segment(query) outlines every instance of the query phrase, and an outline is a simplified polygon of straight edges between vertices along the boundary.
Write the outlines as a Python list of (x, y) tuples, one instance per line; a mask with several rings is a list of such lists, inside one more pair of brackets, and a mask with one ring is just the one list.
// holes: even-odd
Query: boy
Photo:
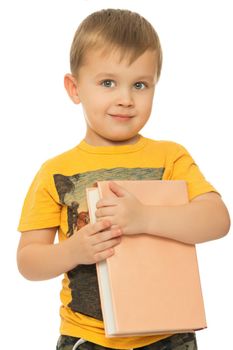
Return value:
[[(66, 75), (64, 81), (66, 90), (74, 103), (82, 104), (86, 125), (86, 135), (78, 146), (44, 163), (34, 179), (26, 197), (19, 226), (22, 233), (18, 249), (18, 266), (21, 273), (30, 280), (45, 280), (65, 273), (61, 294), (61, 335), (57, 344), (57, 350), (88, 349), (130, 349), (135, 348), (154, 349), (197, 350), (195, 333), (154, 335), (113, 339), (105, 337), (98, 291), (95, 263), (114, 255), (114, 247), (121, 242), (121, 234), (156, 233), (161, 236), (191, 244), (203, 242), (223, 237), (229, 230), (230, 222), (227, 210), (220, 196), (212, 185), (206, 181), (199, 169), (185, 148), (175, 142), (151, 140), (138, 134), (150, 116), (155, 87), (160, 75), (162, 60), (162, 54), (159, 39), (151, 24), (138, 14), (129, 11), (108, 9), (93, 13), (82, 22), (75, 35), (71, 49), (71, 74)], [(107, 198), (98, 202), (96, 211), (97, 223), (90, 225), (85, 197), (85, 189), (98, 180), (152, 179), (158, 180), (182, 179), (187, 181), (190, 203), (186, 205), (173, 207), (145, 207), (133, 195), (114, 183), (110, 184), (111, 189), (118, 197), (113, 200)], [(54, 238), (59, 228), (59, 243), (54, 244)]]

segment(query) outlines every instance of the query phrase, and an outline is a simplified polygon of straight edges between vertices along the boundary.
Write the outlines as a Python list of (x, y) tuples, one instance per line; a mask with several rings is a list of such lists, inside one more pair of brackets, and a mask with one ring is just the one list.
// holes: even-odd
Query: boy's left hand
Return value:
[(97, 208), (96, 213), (97, 221), (102, 220), (107, 220), (111, 222), (113, 226), (118, 225), (121, 229), (123, 234), (137, 234), (145, 232), (146, 221), (146, 206), (141, 203), (135, 196), (114, 182), (110, 182), (109, 187), (111, 190), (117, 197), (106, 198), (98, 201), (96, 206)]

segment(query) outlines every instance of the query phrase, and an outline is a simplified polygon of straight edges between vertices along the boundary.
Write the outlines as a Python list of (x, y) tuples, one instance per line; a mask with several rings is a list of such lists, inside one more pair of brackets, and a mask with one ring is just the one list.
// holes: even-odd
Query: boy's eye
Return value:
[(112, 80), (105, 80), (101, 82), (101, 85), (105, 87), (110, 88), (115, 86), (115, 82)]
[(141, 82), (136, 82), (134, 85), (136, 89), (140, 90), (145, 89), (146, 85), (145, 83)]

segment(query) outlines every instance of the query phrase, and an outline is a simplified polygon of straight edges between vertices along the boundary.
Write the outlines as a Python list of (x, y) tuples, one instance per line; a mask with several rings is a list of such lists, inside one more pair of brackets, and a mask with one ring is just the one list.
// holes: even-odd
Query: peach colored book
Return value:
[[(180, 242), (142, 233), (138, 235), (123, 236), (121, 242), (115, 249), (115, 255), (97, 264), (97, 273), (100, 292), (100, 296), (106, 335), (108, 337), (185, 332), (190, 332), (201, 329), (206, 328), (206, 322), (195, 245), (184, 244)], [(187, 185), (185, 181), (179, 180), (145, 180), (119, 181), (114, 181), (134, 194), (143, 203), (149, 205), (185, 205), (188, 201)], [(116, 196), (109, 190), (108, 181), (99, 181), (96, 187), (87, 189), (87, 197), (91, 223), (95, 223), (96, 202), (102, 197)]]

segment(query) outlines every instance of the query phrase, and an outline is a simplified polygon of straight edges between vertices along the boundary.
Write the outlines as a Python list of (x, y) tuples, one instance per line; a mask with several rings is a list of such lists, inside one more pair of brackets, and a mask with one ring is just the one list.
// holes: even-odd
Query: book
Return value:
[[(119, 337), (139, 335), (164, 334), (170, 334), (184, 332), (192, 332), (207, 327), (195, 245), (186, 244), (159, 236), (142, 233), (134, 235), (123, 235), (121, 243), (114, 248), (115, 252), (113, 256), (97, 264), (97, 273), (104, 324), (106, 337)], [(116, 180), (115, 182), (133, 194), (145, 205), (183, 205), (188, 203), (187, 183), (182, 180)], [(117, 196), (110, 190), (108, 181), (98, 181), (96, 187), (86, 189), (89, 214), (91, 224), (96, 221), (95, 213), (97, 201), (103, 197)]]

